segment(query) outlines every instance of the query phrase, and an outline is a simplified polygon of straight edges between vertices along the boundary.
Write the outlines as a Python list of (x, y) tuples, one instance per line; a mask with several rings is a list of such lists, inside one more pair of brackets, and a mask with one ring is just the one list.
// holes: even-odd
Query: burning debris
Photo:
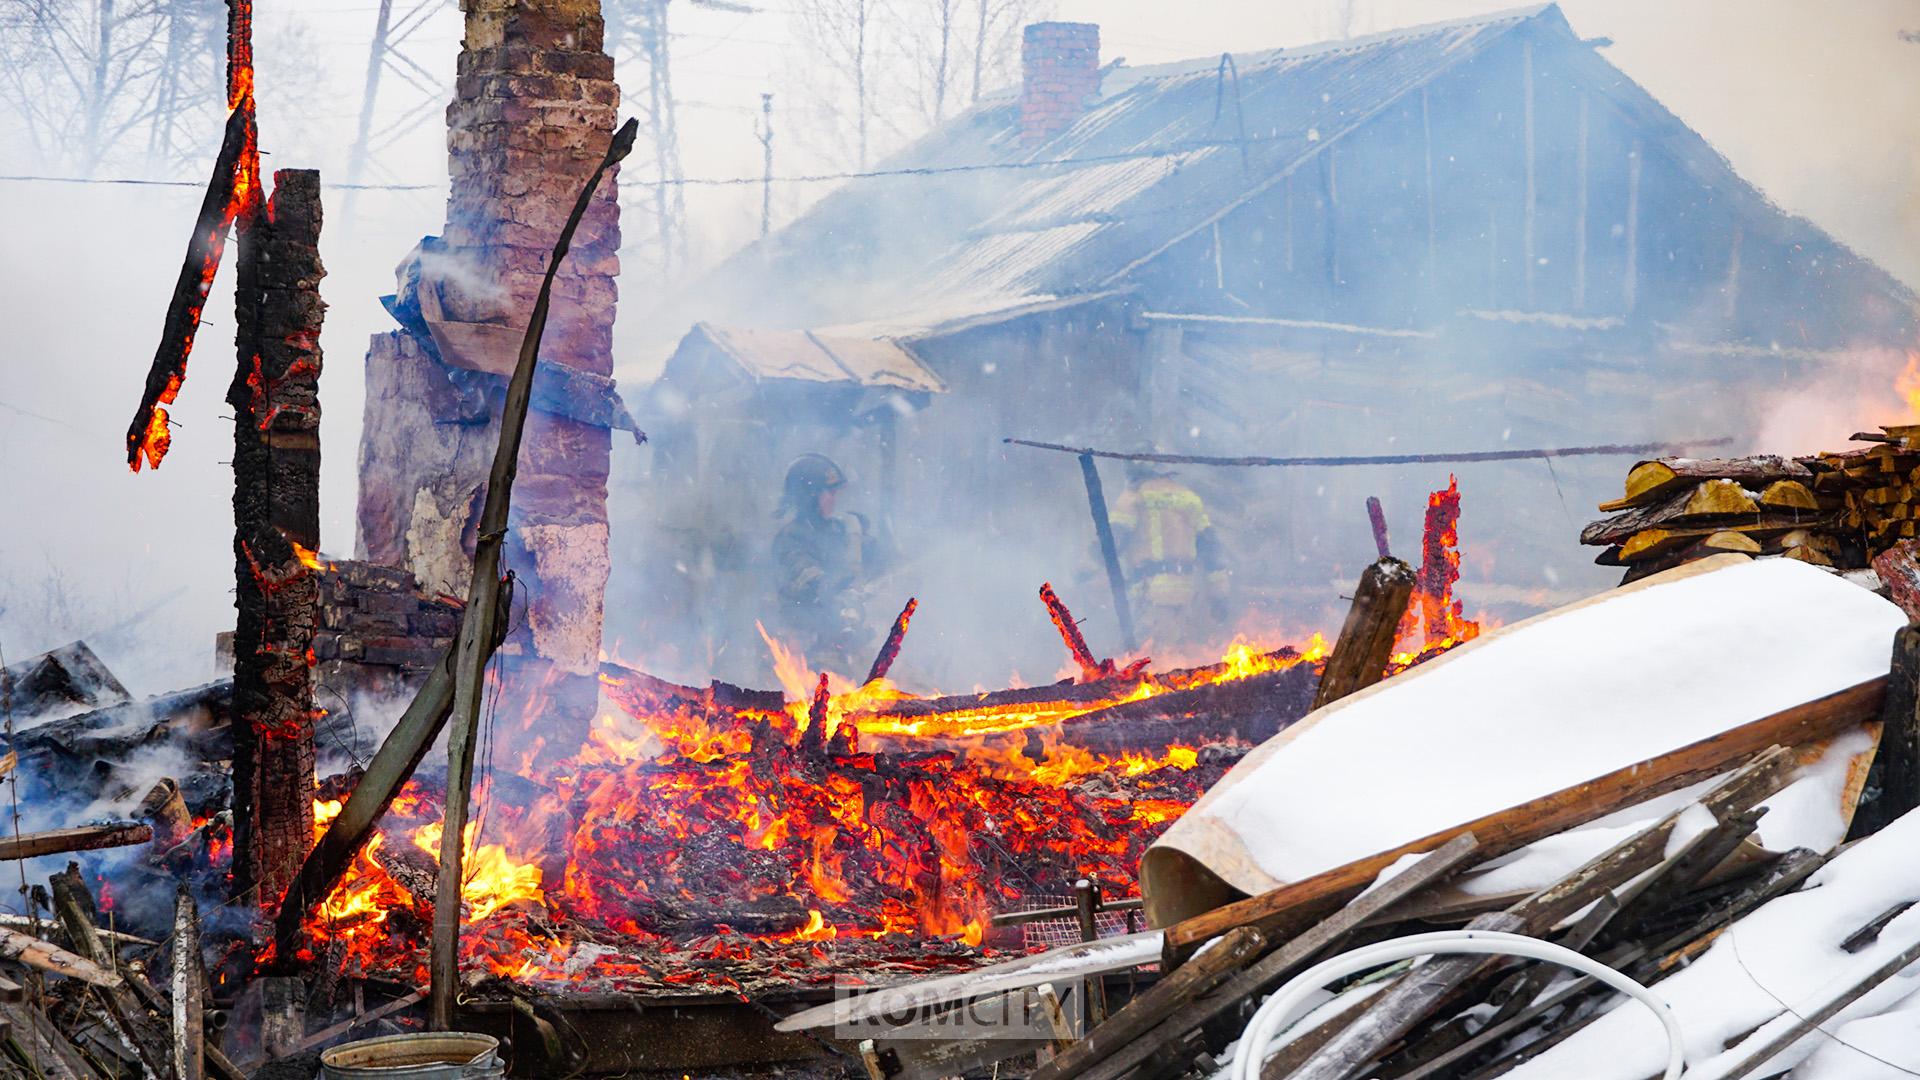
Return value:
[[(1341, 1080), (1351, 1076), (1462, 1077), (1592, 1075), (1627, 1080), (1702, 1054), (1692, 1041), (1667, 1053), (1659, 1025), (1640, 1025), (1628, 987), (1663, 1011), (1672, 1000), (1682, 1033), (1734, 1029), (1716, 1063), (1741, 1076), (1783, 1051), (1798, 1061), (1804, 1035), (1851, 1006), (1855, 1018), (1891, 1008), (1897, 996), (1865, 997), (1914, 962), (1913, 927), (1880, 941), (1920, 889), (1912, 873), (1883, 878), (1920, 806), (1909, 734), (1887, 741), (1879, 730), (1916, 730), (1910, 682), (1916, 639), (1892, 604), (1806, 567), (1723, 556), (1496, 633), (1366, 695), (1333, 701), (1248, 758), (1154, 846), (1146, 861), (1148, 915), (1161, 931), (887, 987), (795, 1013), (781, 1027), (859, 1031), (870, 1076), (923, 1078), (1036, 1053), (1033, 1078), (1177, 1075)], [(1666, 670), (1692, 669), (1706, 653), (1754, 672), (1739, 700), (1684, 688), (1692, 703), (1673, 704)], [(1813, 969), (1768, 981), (1798, 988), (1785, 1013), (1745, 1000), (1764, 977), (1730, 959), (1732, 950), (1815, 961)], [(1304, 808), (1367, 785), (1396, 789), (1346, 829), (1330, 831)], [(1064, 987), (1091, 1008), (1056, 1041), (1037, 1020)], [(1545, 703), (1573, 714), (1595, 751), (1586, 757), (1536, 753), (1566, 737)], [(1142, 965), (1161, 965), (1155, 984), (1103, 1018), (1096, 986), (1115, 993)], [(1498, 745), (1458, 738), (1503, 708), (1518, 719)], [(929, 1035), (982, 1015), (1005, 1018), (998, 1039)], [(1645, 678), (1604, 701), (1587, 690), (1624, 665)], [(1421, 753), (1388, 757), (1363, 753), (1397, 731)], [(1434, 960), (1403, 974), (1393, 960), (1456, 951), (1493, 953)], [(1309, 1016), (1301, 998), (1326, 982), (1337, 992)], [(1317, 961), (1372, 940), (1337, 971)], [(1605, 712), (1620, 721), (1603, 737), (1584, 717)], [(1613, 637), (1580, 632), (1586, 624), (1632, 628)], [(1559, 646), (1567, 639), (1587, 642), (1602, 661)], [(1836, 883), (1859, 904), (1820, 901)], [(1891, 677), (1882, 641), (1897, 630)]]
[[(848, 476), (812, 447), (784, 491), (795, 582), (837, 634), (764, 640), (777, 687), (673, 682), (605, 656), (613, 430), (641, 436), (611, 377), (621, 234), (614, 174), (632, 149), (597, 0), (469, 0), (448, 133), (448, 219), (405, 259), (368, 358), (355, 562), (320, 555), (321, 185), (312, 170), (261, 171), (249, 0), (228, 0), (226, 127), (125, 444), (132, 470), (158, 466), (228, 233), (236, 256), (231, 677), (138, 701), (83, 641), (0, 671), (14, 826), (0, 857), (21, 864), (22, 912), (0, 920), (0, 1077), (191, 1080), (293, 1070), (349, 1036), (433, 1031), (457, 1040), (453, 1059), (535, 1076), (624, 1073), (837, 1055), (875, 1080), (1014, 1074), (1132, 1080), (1545, 1075), (1617, 1039), (1623, 1080), (1649, 1072), (1617, 996), (1669, 984), (1686, 1023), (1725, 1037), (1721, 1075), (1744, 1075), (1874, 995), (1920, 956), (1905, 916), (1920, 890), (1896, 864), (1919, 802), (1920, 424), (1855, 436), (1867, 448), (1795, 458), (1643, 459), (1583, 538), (1629, 572), (1623, 588), (1503, 629), (1461, 601), (1461, 483), (1427, 493), (1416, 566), (1393, 557), (1381, 499), (1365, 500), (1374, 548), (1337, 635), (1229, 634), (1232, 607), (1275, 581), (1236, 582), (1216, 518), (1253, 500), (1169, 470), (1330, 469), (1675, 454), (1730, 438), (1441, 453), (1238, 457), (1003, 440), (1078, 459), (1079, 480), (1024, 476), (982, 502), (988, 520), (1084, 487), (1096, 551), (1023, 579), (1021, 626), (1065, 648), (1052, 683), (921, 694), (908, 649), (926, 578), (886, 594), (891, 524), (833, 510)], [(851, 300), (878, 235), (847, 228), (845, 298), (763, 291), (769, 328), (698, 324), (654, 390), (677, 443), (648, 467), (719, 489), (793, 449), (810, 408), (842, 447), (873, 450), (876, 504), (937, 509), (938, 486), (899, 478), (954, 466), (917, 439), (990, 444), (979, 415), (1205, 445), (1189, 400), (1226, 430), (1257, 431), (1230, 391), (1258, 371), (1371, 396), (1379, 368), (1482, 322), (1549, 343), (1670, 341), (1677, 268), (1640, 265), (1643, 168), (1650, 244), (1693, 210), (1661, 149), (1695, 155), (1717, 192), (1745, 192), (1683, 127), (1651, 144), (1646, 117), (1577, 102), (1579, 181), (1577, 222), (1536, 230), (1534, 63), (1576, 85), (1617, 89), (1613, 73), (1551, 8), (1248, 63), (1248, 101), (1303, 104), (1236, 152), (1138, 153), (1176, 114), (1241, 95), (1238, 63), (1126, 75), (1132, 95), (1108, 98), (1096, 26), (1031, 26), (1018, 102), (981, 97), (953, 146), (1012, 153), (993, 218), (927, 225), (962, 262), (898, 291), (959, 318), (797, 328)], [(1467, 242), (1487, 276), (1447, 333), (1347, 303), (1347, 281), (1379, 270), (1336, 217), (1415, 189), (1388, 169), (1334, 165), (1396, 117), (1426, 142), (1424, 260), (1380, 259), (1440, 307), (1439, 251), (1460, 195), (1435, 188), (1431, 84), (1444, 142), (1467, 59), (1524, 74), (1524, 170), (1519, 293), (1477, 193)], [(1734, 199), (1735, 243), (1721, 294), (1730, 335), (1757, 341), (1767, 303), (1741, 302), (1741, 237), (1751, 234), (1747, 294), (1786, 298), (1816, 269), (1884, 301), (1900, 291), (1798, 224), (1740, 232), (1752, 210)], [(1820, 940), (1782, 1013), (1746, 1005), (1737, 943), (1799, 917)], [(763, 522), (728, 521), (681, 566), (705, 631), (739, 621), (747, 591), (706, 604), (720, 563), (740, 571)], [(1314, 556), (1278, 510), (1243, 521), (1249, 567)], [(1003, 351), (1031, 367), (1067, 341), (1064, 383), (990, 378)], [(947, 1031), (982, 1005), (1036, 1019), (1015, 1034)], [(1063, 599), (1102, 571), (1110, 593), (1084, 624)], [(1009, 387), (1022, 407), (913, 417)], [(1589, 123), (1623, 181), (1587, 187)], [(913, 591), (883, 636), (856, 607)], [(1109, 507), (1096, 459), (1124, 460), (1131, 484)], [(1587, 252), (1589, 197), (1623, 242)], [(1796, 329), (1824, 340), (1845, 319), (1795, 306)], [(1334, 296), (1330, 320), (1281, 305), (1293, 293)], [(1412, 504), (1434, 476), (1410, 472), (1382, 492)], [(352, 715), (406, 703), (383, 737)], [(842, 646), (880, 637), (863, 678)], [(1624, 316), (1588, 313), (1592, 290), (1622, 297)], [(1200, 309), (1164, 281), (1212, 280)], [(1571, 289), (1570, 314), (1535, 310), (1537, 295)], [(939, 158), (886, 177), (972, 171)], [(1413, 389), (1478, 400), (1449, 375)], [(1326, 990), (1328, 1006), (1303, 1018), (1290, 1002)], [(1314, 961), (1368, 941), (1336, 969)]]

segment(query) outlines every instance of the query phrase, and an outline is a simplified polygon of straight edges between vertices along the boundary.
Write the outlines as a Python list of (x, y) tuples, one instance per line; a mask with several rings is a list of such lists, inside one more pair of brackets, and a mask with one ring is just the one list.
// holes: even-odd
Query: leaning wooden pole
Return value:
[(1078, 455), (1092, 518), (1114, 602), (1116, 617), (1121, 630), (1123, 644), (1129, 654), (1138, 652), (1139, 644), (1132, 616), (1125, 578), (1120, 562), (1103, 487), (1093, 455), (1088, 452)]
[[(464, 620), (453, 647), (453, 692), (448, 741), (448, 776), (431, 948), (429, 1022), (435, 1030), (451, 1030), (457, 989), (463, 846), (485, 664), (491, 653), (489, 620), (477, 617)], [(494, 612), (501, 592), (500, 565), (517, 462), (528, 411), (532, 382), (556, 273), (603, 175), (631, 151), (637, 132), (637, 120), (631, 119), (614, 135), (603, 159), (585, 184), (557, 240), (536, 299), (502, 411), (500, 436), (481, 513), (467, 613)]]
[(1314, 710), (1380, 681), (1384, 676), (1398, 626), (1409, 605), (1416, 579), (1415, 572), (1404, 562), (1388, 555), (1371, 564), (1363, 573), (1332, 654), (1328, 657), (1312, 706)]

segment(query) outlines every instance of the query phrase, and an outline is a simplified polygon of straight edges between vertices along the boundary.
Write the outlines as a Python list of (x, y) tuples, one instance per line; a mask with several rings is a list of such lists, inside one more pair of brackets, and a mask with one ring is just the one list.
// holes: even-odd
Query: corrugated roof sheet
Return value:
[(693, 334), (702, 335), (755, 379), (781, 379), (823, 383), (851, 383), (863, 386), (935, 393), (946, 391), (943, 383), (903, 346), (889, 339), (823, 336), (804, 330), (772, 330), (716, 326), (703, 322), (694, 328)]

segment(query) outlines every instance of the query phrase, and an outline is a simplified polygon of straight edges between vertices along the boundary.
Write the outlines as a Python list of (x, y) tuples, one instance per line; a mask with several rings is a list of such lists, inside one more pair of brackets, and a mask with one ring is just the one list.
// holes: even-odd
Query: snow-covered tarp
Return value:
[[(1907, 620), (1896, 605), (1820, 569), (1788, 559), (1752, 560), (1736, 555), (1707, 559), (1492, 632), (1425, 664), (1314, 712), (1253, 751), (1148, 850), (1141, 875), (1151, 923), (1163, 926), (1243, 894), (1263, 892), (1609, 773), (1887, 673), (1894, 634)], [(1793, 843), (1830, 848), (1846, 827), (1838, 809), (1830, 815), (1769, 813), (1761, 828), (1794, 829)], [(1820, 784), (1780, 793), (1803, 805), (1831, 799), (1849, 770), (1828, 765), (1807, 771)], [(1554, 860), (1576, 865), (1591, 853), (1583, 848)]]

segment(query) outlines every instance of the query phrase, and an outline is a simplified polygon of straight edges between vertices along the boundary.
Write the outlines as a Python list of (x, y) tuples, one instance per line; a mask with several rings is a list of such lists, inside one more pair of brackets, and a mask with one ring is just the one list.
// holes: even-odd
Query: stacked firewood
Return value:
[(1836, 569), (1865, 569), (1875, 555), (1900, 540), (1920, 536), (1920, 425), (1901, 425), (1852, 436), (1873, 446), (1796, 458), (1767, 455), (1726, 459), (1671, 458), (1639, 462), (1628, 474), (1623, 497), (1599, 506), (1613, 516), (1590, 523), (1581, 533), (1582, 543), (1606, 548), (1595, 560), (1600, 565), (1625, 567), (1627, 582), (1713, 554), (1737, 552), (1755, 556), (1781, 556)]

